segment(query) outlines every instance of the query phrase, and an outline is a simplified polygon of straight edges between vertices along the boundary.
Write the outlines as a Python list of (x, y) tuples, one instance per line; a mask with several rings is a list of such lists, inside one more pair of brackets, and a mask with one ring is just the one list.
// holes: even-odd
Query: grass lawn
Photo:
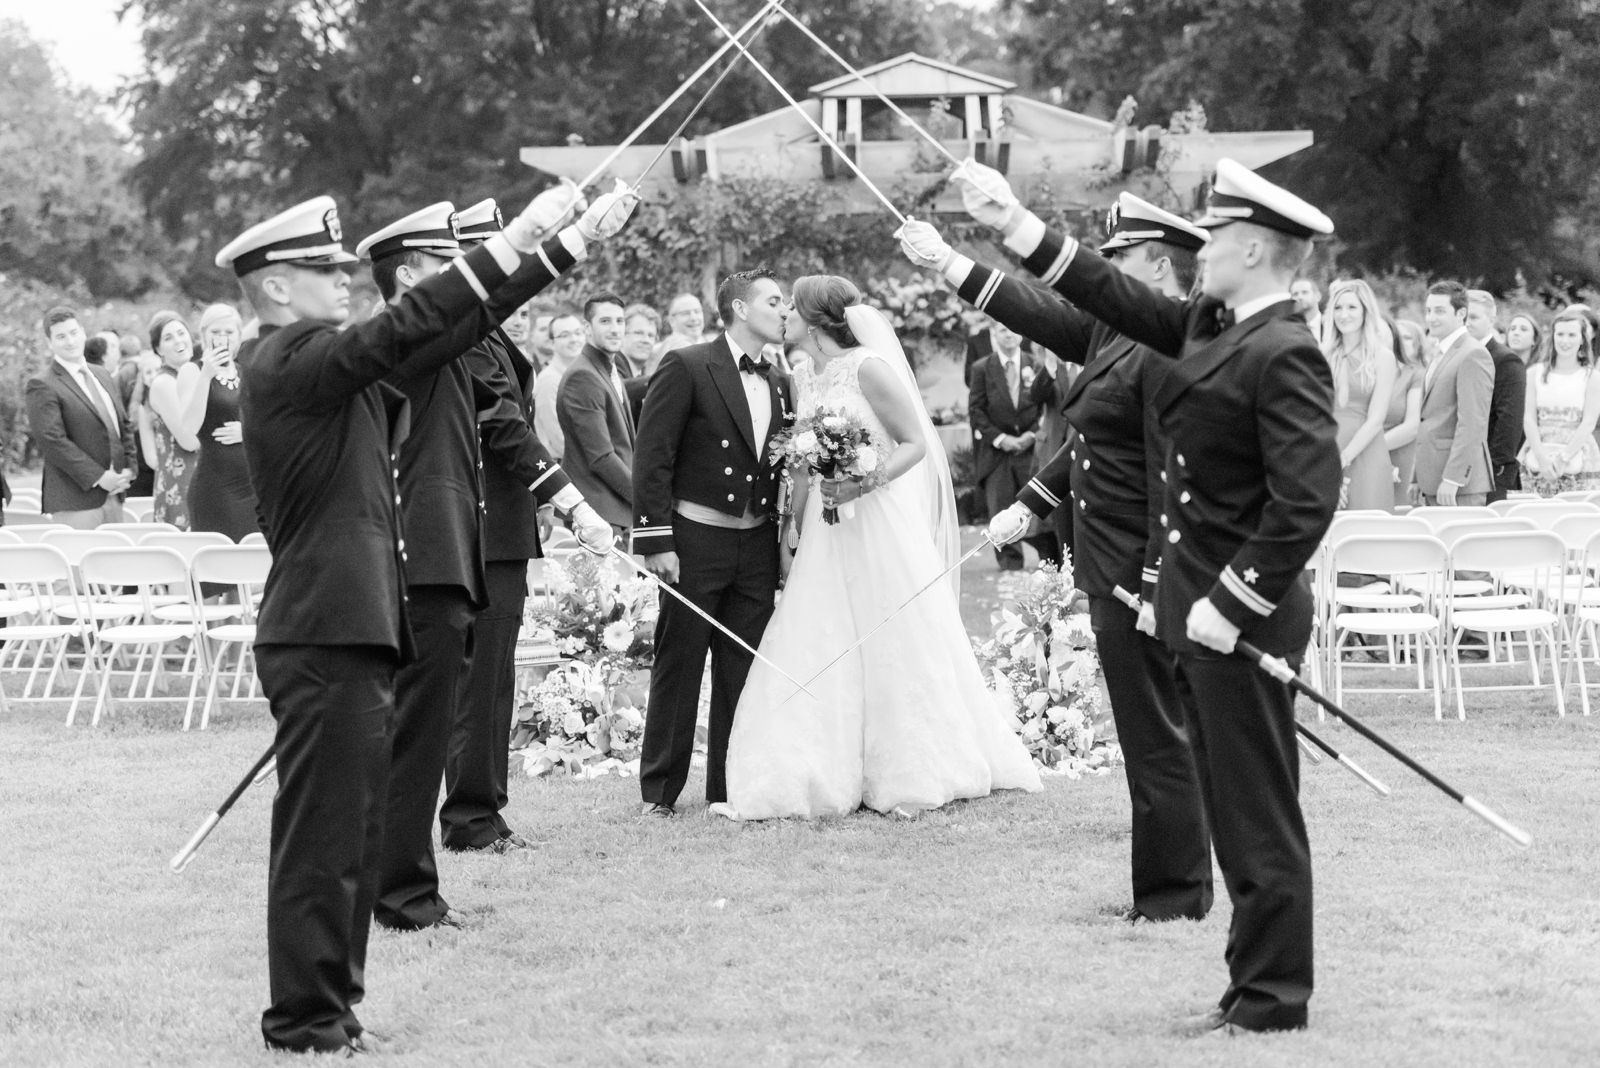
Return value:
[[(510, 857), (443, 857), (445, 895), (476, 919), (470, 931), (374, 936), (362, 1021), (388, 1038), (374, 1062), (401, 1065), (906, 1065), (1581, 1065), (1600, 1061), (1600, 858), (1594, 806), (1600, 777), (1600, 717), (1557, 719), (1548, 697), (1478, 698), (1468, 722), (1436, 722), (1420, 700), (1364, 698), (1350, 704), (1452, 782), (1484, 799), (1536, 836), (1523, 853), (1358, 739), (1330, 723), (1324, 730), (1395, 789), (1381, 801), (1335, 766), (1306, 767), (1302, 792), (1316, 860), (1318, 985), (1307, 1033), (1199, 1041), (1174, 1036), (1174, 1021), (1210, 1006), (1225, 984), (1226, 895), (1206, 922), (1127, 928), (1114, 918), (1127, 904), (1128, 802), (1121, 776), (1050, 781), (1042, 795), (1006, 795), (955, 805), (908, 824), (868, 814), (821, 822), (742, 826), (704, 818), (698, 776), (685, 793), (686, 817), (669, 823), (638, 820), (635, 782), (513, 780), (509, 819), (541, 848)], [(238, 1065), (287, 1063), (261, 1050), (257, 1020), (266, 1000), (264, 917), (269, 790), (248, 793), (184, 876), (170, 875), (165, 862), (271, 738), (260, 704), (228, 707), (205, 733), (180, 734), (174, 708), (119, 712), (96, 730), (64, 727), (56, 708), (14, 709), (0, 717), (0, 810), (8, 907), (0, 928), (0, 1065)]]

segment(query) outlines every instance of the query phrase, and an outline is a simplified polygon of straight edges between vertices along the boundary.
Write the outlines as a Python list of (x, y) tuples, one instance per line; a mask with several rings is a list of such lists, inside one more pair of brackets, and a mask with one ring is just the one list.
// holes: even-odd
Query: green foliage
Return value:
[(93, 96), (66, 88), (44, 51), (18, 23), (0, 20), (0, 270), (60, 287), (81, 282), (100, 298), (135, 296), (163, 282), (160, 254), (144, 220), (142, 208), (122, 181), (134, 162), (110, 125), (96, 113)]
[(1268, 170), (1331, 212), (1343, 241), (1340, 265), (1379, 272), (1407, 265), (1429, 274), (1479, 279), (1499, 293), (1526, 282), (1566, 287), (1600, 279), (1600, 251), (1589, 236), (1600, 213), (1600, 192), (1591, 165), (1600, 147), (1600, 21), (1590, 0), (1390, 0), (1384, 3), (1311, 0), (1113, 0), (1092, 4), (1064, 4), (1051, 0), (1010, 0), (1008, 7), (1023, 18), (1011, 43), (1042, 85), (1059, 85), (1068, 107), (1088, 108), (1132, 93), (1148, 113), (1163, 114), (1199, 101), (1215, 130), (1311, 128), (1317, 144)]

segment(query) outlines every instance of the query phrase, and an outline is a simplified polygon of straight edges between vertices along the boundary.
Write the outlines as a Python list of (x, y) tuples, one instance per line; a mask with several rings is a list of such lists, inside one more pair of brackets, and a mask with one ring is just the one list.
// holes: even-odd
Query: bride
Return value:
[[(838, 815), (861, 807), (908, 816), (959, 798), (981, 797), (998, 788), (1042, 789), (1030, 756), (990, 698), (958, 611), (958, 575), (935, 585), (864, 643), (808, 685), (810, 697), (778, 672), (756, 660), (737, 706), (727, 757), (727, 803), (716, 810), (737, 820)], [(821, 408), (858, 415), (870, 431), (880, 464), (868, 479), (825, 482), (813, 472), (795, 471), (794, 513), (801, 536), (781, 599), (759, 650), (803, 683), (956, 562), (958, 542), (950, 475), (905, 356), (888, 322), (843, 277), (807, 276), (796, 281), (784, 338), (811, 358), (796, 371), (797, 407), (802, 418)], [(840, 522), (830, 526), (820, 518), (824, 500), (839, 505)]]

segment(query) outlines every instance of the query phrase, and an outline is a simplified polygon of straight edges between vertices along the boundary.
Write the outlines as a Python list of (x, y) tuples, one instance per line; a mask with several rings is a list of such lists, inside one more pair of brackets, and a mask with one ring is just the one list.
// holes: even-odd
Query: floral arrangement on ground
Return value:
[(1044, 564), (1015, 586), (1015, 598), (992, 615), (994, 629), (988, 640), (974, 640), (975, 651), (999, 710), (1009, 718), (1042, 772), (1077, 778), (1085, 774), (1103, 775), (1124, 762), (1120, 747), (1112, 737), (1113, 730), (1098, 683), (1099, 661), (1087, 612), (1073, 610), (1078, 599), (1070, 567)]
[(535, 643), (550, 646), (568, 661), (551, 668), (533, 668), (519, 673), (516, 713), (511, 748), (529, 776), (560, 774), (588, 778), (609, 774), (637, 774), (658, 604), (654, 586), (641, 576), (622, 576), (609, 559), (579, 551), (552, 562), (547, 571), (548, 592), (531, 600), (523, 628)]

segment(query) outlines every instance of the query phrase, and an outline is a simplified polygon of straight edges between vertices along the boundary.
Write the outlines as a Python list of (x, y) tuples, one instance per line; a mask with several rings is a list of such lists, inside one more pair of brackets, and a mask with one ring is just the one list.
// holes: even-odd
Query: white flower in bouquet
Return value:
[(583, 735), (585, 731), (585, 724), (582, 714), (576, 711), (568, 711), (562, 719), (562, 730), (567, 736), (575, 738)]
[(822, 425), (827, 428), (835, 430), (844, 426), (845, 420), (840, 416), (829, 415), (831, 416), (825, 416), (822, 420)]
[(583, 691), (584, 700), (590, 705), (598, 710), (603, 706), (607, 696), (607, 689), (599, 673), (597, 672), (586, 681)]
[(603, 631), (602, 641), (606, 648), (619, 653), (625, 653), (633, 643), (634, 634), (633, 627), (624, 620), (617, 620), (607, 625)]
[(873, 449), (864, 449), (857, 455), (856, 464), (861, 474), (865, 475), (873, 473), (878, 468), (878, 455)]
[(603, 752), (606, 748), (605, 743), (609, 736), (600, 722), (596, 721), (587, 725), (585, 732), (586, 739), (591, 747)]
[(793, 448), (800, 453), (808, 453), (816, 449), (818, 445), (817, 435), (812, 430), (803, 430), (796, 435), (793, 440)]
[(1036, 717), (1045, 711), (1050, 699), (1049, 692), (1042, 690), (1038, 690), (1030, 694), (1026, 700), (1027, 713), (1031, 717)]

